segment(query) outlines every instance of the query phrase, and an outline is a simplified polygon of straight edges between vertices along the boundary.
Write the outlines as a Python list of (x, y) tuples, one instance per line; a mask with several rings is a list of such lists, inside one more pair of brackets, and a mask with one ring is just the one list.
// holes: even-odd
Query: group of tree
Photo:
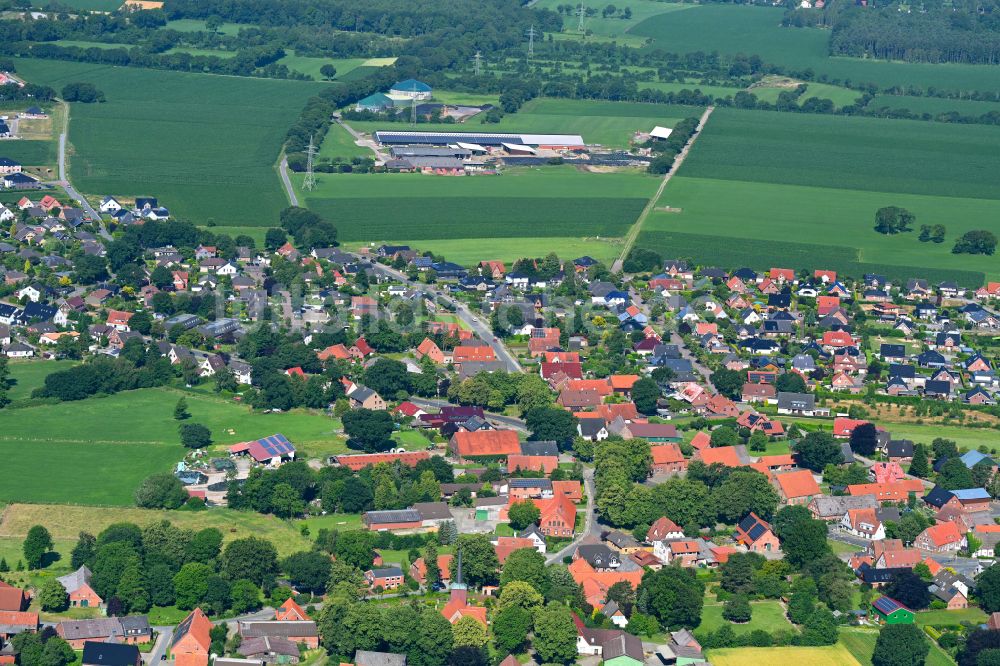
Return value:
[(885, 234), (894, 234), (912, 231), (912, 226), (916, 219), (914, 214), (904, 208), (893, 206), (890, 206), (877, 209), (875, 216), (875, 230), (880, 233)]
[(434, 456), (411, 467), (399, 464), (369, 466), (355, 473), (346, 467), (325, 467), (317, 471), (300, 461), (293, 461), (273, 470), (254, 468), (245, 481), (231, 481), (227, 493), (229, 506), (235, 509), (271, 513), (282, 518), (302, 515), (313, 500), (319, 499), (323, 511), (354, 513), (375, 509), (401, 509), (418, 502), (440, 501), (441, 495), (440, 483), (455, 481), (451, 465), (439, 456)]
[(997, 243), (997, 237), (991, 232), (987, 230), (969, 230), (957, 239), (953, 248), (952, 252), (956, 254), (964, 253), (971, 254), (976, 254), (993, 255), (996, 249)]
[[(270, 542), (254, 537), (233, 540), (222, 549), (222, 533), (213, 527), (198, 532), (173, 526), (168, 520), (142, 527), (129, 523), (112, 524), (96, 536), (82, 531), (71, 555), (71, 567), (87, 566), (92, 572), (91, 586), (107, 602), (109, 615), (147, 612), (151, 607), (176, 605), (185, 611), (199, 606), (208, 613), (221, 613), (228, 610), (244, 613), (261, 607), (261, 590), (271, 591), (280, 570), (276, 550)], [(68, 608), (68, 597), (64, 588), (54, 577), (42, 583), (39, 593), (43, 610), (60, 611)], [(44, 528), (36, 526), (31, 531), (24, 547), (29, 566), (39, 562), (36, 555), (44, 546)], [(297, 569), (290, 565), (288, 571), (294, 575)]]

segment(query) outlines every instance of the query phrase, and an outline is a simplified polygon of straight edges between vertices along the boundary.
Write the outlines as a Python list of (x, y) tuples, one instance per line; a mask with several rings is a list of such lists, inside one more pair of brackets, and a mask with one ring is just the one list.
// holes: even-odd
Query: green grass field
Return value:
[(971, 607), (966, 609), (952, 610), (923, 611), (915, 614), (915, 620), (918, 625), (957, 625), (963, 622), (970, 622), (977, 625), (985, 623), (988, 619), (988, 615), (979, 608)]
[[(507, 132), (580, 134), (586, 143), (615, 147), (625, 147), (634, 132), (638, 130), (649, 131), (655, 125), (671, 127), (684, 118), (701, 115), (701, 108), (676, 105), (539, 98), (527, 102), (517, 113), (505, 115), (500, 123), (484, 125), (475, 117), (462, 124), (420, 124), (417, 129), (429, 131)], [(408, 119), (398, 123), (374, 122), (348, 122), (357, 131), (369, 132), (406, 125), (409, 129)]]
[(648, 18), (629, 30), (629, 35), (652, 38), (652, 42), (647, 48), (679, 53), (716, 51), (728, 54), (757, 54), (766, 62), (785, 66), (794, 71), (800, 71), (810, 68), (818, 75), (826, 75), (832, 79), (872, 82), (884, 87), (917, 85), (945, 90), (1000, 90), (1000, 80), (992, 66), (984, 65), (902, 63), (829, 56), (828, 50), (829, 31), (810, 28), (783, 28), (780, 24), (784, 10), (780, 8), (726, 4), (706, 4), (679, 12), (661, 13)]
[(372, 152), (367, 148), (357, 146), (349, 132), (338, 124), (332, 124), (324, 138), (318, 154), (318, 158), (344, 158), (349, 159), (356, 156), (373, 156)]
[[(872, 662), (871, 658), (874, 652), (878, 634), (877, 630), (865, 628), (842, 628), (837, 646), (846, 648), (862, 666), (871, 666)], [(931, 647), (930, 651), (925, 661), (925, 666), (954, 666), (955, 662), (931, 640), (926, 638)]]
[[(166, 28), (180, 32), (190, 32), (207, 31), (205, 25), (205, 21), (196, 19), (181, 19), (168, 22)], [(250, 24), (224, 23), (216, 32), (225, 35), (236, 35), (242, 27), (255, 27)]]
[(752, 602), (752, 617), (750, 621), (744, 624), (734, 624), (722, 618), (723, 604), (706, 604), (703, 608), (701, 625), (696, 629), (695, 633), (700, 636), (716, 630), (725, 625), (730, 625), (735, 634), (744, 634), (758, 629), (770, 632), (781, 630), (794, 630), (794, 626), (785, 618), (785, 611), (778, 602), (774, 601)]
[[(1000, 184), (990, 175), (1000, 168), (1000, 129), (986, 126), (931, 124), (921, 122), (797, 115), (720, 109), (715, 112), (687, 161), (666, 189), (657, 206), (681, 209), (681, 213), (654, 211), (646, 223), (639, 243), (676, 255), (725, 266), (749, 262), (762, 267), (777, 262), (806, 268), (815, 267), (818, 257), (833, 268), (857, 276), (867, 268), (896, 267), (895, 276), (953, 279), (969, 285), (981, 283), (983, 273), (993, 276), (1000, 273), (994, 257), (951, 254), (954, 239), (969, 229), (996, 229), (1000, 207)], [(872, 230), (875, 210), (886, 205), (898, 205), (913, 211), (919, 224), (945, 224), (949, 233), (943, 244), (919, 243), (916, 233), (886, 236)]]
[(45, 378), (48, 374), (74, 366), (78, 362), (65, 360), (56, 361), (42, 360), (15, 361), (9, 362), (10, 379), (14, 382), (8, 393), (8, 397), (13, 401), (28, 398), (33, 390), (42, 386)]
[(287, 202), (274, 167), (286, 131), (301, 110), (307, 98), (323, 87), (318, 83), (195, 74), (51, 61), (19, 59), (18, 72), (30, 81), (59, 88), (68, 81), (92, 82), (105, 92), (109, 102), (94, 105), (74, 104), (71, 110), (70, 141), (74, 149), (70, 163), (70, 175), (77, 188), (89, 194), (154, 195), (177, 217), (203, 223), (211, 219), (222, 225), (272, 225)]
[(410, 174), (346, 175), (318, 174), (318, 189), (304, 194), (308, 206), (329, 219), (338, 221), (339, 237), (345, 241), (372, 241), (398, 239), (424, 240), (465, 238), (572, 237), (616, 237), (624, 235), (655, 190), (658, 179), (636, 172), (594, 174), (567, 166), (508, 170), (503, 175), (450, 178)]
[(320, 72), (320, 68), (327, 63), (336, 66), (338, 78), (365, 64), (367, 60), (366, 58), (328, 58), (301, 56), (291, 52), (279, 60), (278, 64), (284, 64), (291, 70), (307, 75), (318, 81), (325, 80)]
[[(343, 438), (334, 431), (341, 426), (338, 420), (300, 410), (279, 414), (256, 413), (234, 402), (212, 396), (164, 388), (130, 391), (103, 398), (93, 398), (82, 401), (4, 410), (4, 433), (0, 440), (0, 453), (10, 474), (10, 482), (0, 485), (0, 502), (24, 501), (90, 504), (129, 505), (138, 482), (153, 472), (169, 470), (186, 454), (176, 435), (177, 423), (172, 417), (173, 407), (182, 394), (187, 398), (192, 420), (210, 427), (215, 444), (221, 446), (282, 432), (296, 445), (302, 457), (323, 456), (347, 451)], [(39, 382), (39, 377), (28, 374), (24, 381)], [(39, 483), (39, 474), (45, 475), (45, 483)], [(21, 372), (16, 365), (15, 378)]]

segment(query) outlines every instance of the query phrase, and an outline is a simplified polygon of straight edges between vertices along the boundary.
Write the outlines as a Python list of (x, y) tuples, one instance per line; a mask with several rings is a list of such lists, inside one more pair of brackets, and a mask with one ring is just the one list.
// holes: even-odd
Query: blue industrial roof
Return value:
[(392, 91), (419, 92), (431, 92), (432, 88), (427, 84), (411, 78), (406, 80), (395, 83), (391, 88)]
[(273, 456), (284, 455), (295, 451), (294, 447), (284, 435), (280, 434), (276, 434), (256, 441), (268, 454)]
[(991, 495), (983, 488), (971, 488), (969, 489), (965, 489), (953, 490), (951, 491), (954, 496), (960, 500), (969, 500), (982, 499), (989, 500)]

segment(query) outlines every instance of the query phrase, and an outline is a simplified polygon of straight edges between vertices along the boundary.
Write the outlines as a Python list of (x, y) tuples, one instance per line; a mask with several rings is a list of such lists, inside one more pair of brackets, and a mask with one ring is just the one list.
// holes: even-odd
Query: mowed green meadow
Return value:
[(873, 82), (882, 87), (915, 85), (946, 90), (971, 90), (1000, 91), (1000, 80), (993, 66), (982, 65), (903, 63), (830, 56), (828, 51), (829, 31), (816, 28), (785, 28), (781, 26), (784, 8), (728, 4), (704, 4), (682, 11), (659, 13), (629, 29), (629, 35), (650, 38), (652, 42), (645, 48), (677, 53), (695, 52), (758, 55), (767, 63), (782, 65), (796, 71), (811, 69), (819, 76), (859, 82)]
[[(1000, 167), (1000, 128), (907, 121), (717, 109), (684, 165), (671, 181), (643, 229), (639, 242), (671, 255), (688, 256), (707, 264), (768, 266), (781, 264), (805, 268), (825, 266), (857, 276), (862, 272), (885, 269), (898, 279), (919, 276), (978, 284), (985, 275), (1000, 276), (1000, 264), (994, 256), (954, 255), (950, 251), (955, 239), (969, 229), (988, 229), (1000, 234), (1000, 182), (993, 176)], [(945, 224), (948, 233), (944, 244), (919, 243), (916, 232), (885, 237), (873, 230), (875, 210), (892, 204), (904, 207), (916, 214), (916, 224)]]
[(70, 114), (70, 177), (76, 187), (87, 194), (154, 195), (177, 217), (203, 224), (211, 220), (223, 226), (272, 226), (286, 202), (275, 167), (284, 136), (308, 99), (328, 84), (113, 67), (81, 63), (18, 59), (18, 72), (31, 82), (53, 86), (58, 90), (69, 81), (91, 82), (106, 93), (106, 104), (72, 104)]
[[(134, 489), (142, 479), (154, 472), (169, 471), (188, 452), (180, 444), (172, 409), (181, 396), (187, 399), (192, 422), (204, 424), (212, 431), (214, 445), (222, 446), (278, 433), (286, 434), (303, 455), (325, 455), (347, 451), (343, 437), (336, 432), (341, 423), (322, 414), (301, 410), (278, 414), (254, 412), (236, 402), (215, 396), (167, 388), (154, 388), (125, 392), (106, 397), (4, 410), (4, 431), (0, 439), (0, 456), (9, 475), (0, 487), (0, 502), (32, 502), (131, 506)], [(18, 398), (26, 385), (40, 385), (42, 380), (36, 370), (27, 371), (28, 365), (15, 364), (12, 375), (18, 379)]]

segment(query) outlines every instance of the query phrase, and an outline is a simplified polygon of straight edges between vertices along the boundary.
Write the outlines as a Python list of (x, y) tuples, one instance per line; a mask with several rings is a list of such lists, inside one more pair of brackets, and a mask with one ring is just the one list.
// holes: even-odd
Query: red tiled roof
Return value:
[(955, 543), (961, 541), (962, 535), (955, 523), (951, 522), (946, 522), (934, 525), (925, 529), (923, 534), (930, 539), (931, 543), (938, 547)]
[(722, 446), (722, 447), (702, 449), (695, 454), (695, 458), (699, 459), (707, 465), (718, 463), (731, 467), (742, 467), (744, 464), (740, 459), (735, 448), (730, 446)]
[(495, 356), (493, 348), (485, 345), (479, 346), (471, 346), (461, 345), (454, 348), (452, 356), (455, 363), (470, 362), (486, 362), (495, 360)]
[(786, 499), (789, 499), (812, 496), (821, 494), (821, 490), (813, 477), (811, 472), (807, 470), (797, 470), (799, 471), (786, 472), (776, 475), (777, 481)]
[(684, 461), (684, 457), (678, 445), (673, 443), (658, 445), (650, 447), (653, 464), (664, 464), (675, 463)]
[(459, 431), (454, 434), (452, 439), (454, 452), (461, 456), (506, 456), (520, 454), (520, 444), (516, 431), (510, 430), (481, 430), (475, 432)]

